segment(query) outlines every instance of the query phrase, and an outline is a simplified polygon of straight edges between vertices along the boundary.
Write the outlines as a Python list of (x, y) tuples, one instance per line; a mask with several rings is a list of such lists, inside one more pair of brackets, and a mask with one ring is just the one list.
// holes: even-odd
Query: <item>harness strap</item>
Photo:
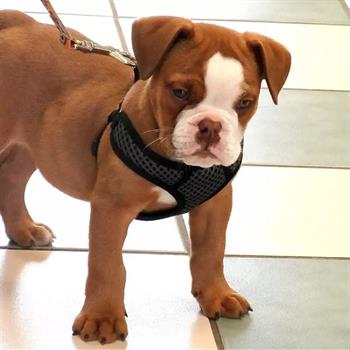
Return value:
[(107, 121), (104, 126), (95, 139), (92, 143), (90, 148), (92, 156), (93, 155), (96, 159), (97, 157), (98, 149), (102, 136), (108, 125), (112, 123), (114, 118), (115, 113), (117, 113), (121, 111), (121, 104), (120, 104), (117, 109), (117, 110), (112, 112), (108, 117)]

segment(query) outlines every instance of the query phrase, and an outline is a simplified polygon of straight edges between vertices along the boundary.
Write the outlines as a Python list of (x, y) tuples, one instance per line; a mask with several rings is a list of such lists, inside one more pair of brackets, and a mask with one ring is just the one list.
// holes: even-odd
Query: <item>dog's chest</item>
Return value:
[(174, 206), (176, 205), (176, 200), (170, 193), (163, 189), (157, 186), (156, 185), (153, 189), (153, 191), (158, 192), (159, 195), (158, 196), (157, 203), (162, 204), (164, 204)]

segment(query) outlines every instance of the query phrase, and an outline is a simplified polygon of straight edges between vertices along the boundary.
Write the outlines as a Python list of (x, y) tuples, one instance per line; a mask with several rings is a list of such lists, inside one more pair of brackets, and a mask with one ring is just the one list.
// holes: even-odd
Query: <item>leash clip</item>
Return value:
[(136, 67), (136, 59), (132, 55), (125, 51), (122, 51), (112, 47), (108, 47), (100, 45), (88, 40), (78, 40), (74, 39), (73, 48), (77, 50), (88, 52), (93, 52), (105, 55), (110, 56), (118, 60), (124, 64), (132, 67)]

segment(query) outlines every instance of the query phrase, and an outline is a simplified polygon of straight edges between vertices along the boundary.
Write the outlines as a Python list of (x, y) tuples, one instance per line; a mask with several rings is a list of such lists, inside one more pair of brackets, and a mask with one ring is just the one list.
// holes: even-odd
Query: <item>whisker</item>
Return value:
[(141, 133), (143, 134), (151, 132), (157, 132), (173, 130), (173, 128), (155, 128), (157, 129), (153, 129), (147, 130)]
[(160, 144), (164, 142), (168, 137), (169, 135), (168, 136), (164, 136), (163, 139), (158, 143)]
[(166, 137), (160, 137), (154, 140), (146, 145), (143, 150), (146, 150), (144, 149), (148, 148), (153, 144), (159, 141), (161, 141), (168, 136), (164, 136)]
[(159, 129), (149, 129), (151, 130), (147, 130), (143, 132), (141, 133), (144, 134), (151, 132), (158, 132), (161, 130)]

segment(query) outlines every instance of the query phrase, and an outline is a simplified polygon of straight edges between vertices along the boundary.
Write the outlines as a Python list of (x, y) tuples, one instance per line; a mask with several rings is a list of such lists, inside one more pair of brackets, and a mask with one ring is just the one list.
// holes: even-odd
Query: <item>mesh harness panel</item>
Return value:
[[(177, 200), (177, 205), (169, 209), (162, 210), (151, 212), (141, 212), (136, 218), (140, 220), (155, 220), (186, 213), (192, 209), (213, 197), (234, 178), (241, 166), (243, 155), (242, 151), (235, 163), (228, 167), (217, 165), (207, 168), (187, 165), (181, 162), (170, 160), (154, 152), (150, 148), (145, 148), (145, 144), (133, 126), (126, 113), (118, 110), (112, 113), (109, 118), (111, 125), (110, 143), (113, 149), (116, 154), (123, 162), (127, 166), (139, 175), (154, 184), (169, 192)], [(243, 140), (241, 145), (243, 150)]]

